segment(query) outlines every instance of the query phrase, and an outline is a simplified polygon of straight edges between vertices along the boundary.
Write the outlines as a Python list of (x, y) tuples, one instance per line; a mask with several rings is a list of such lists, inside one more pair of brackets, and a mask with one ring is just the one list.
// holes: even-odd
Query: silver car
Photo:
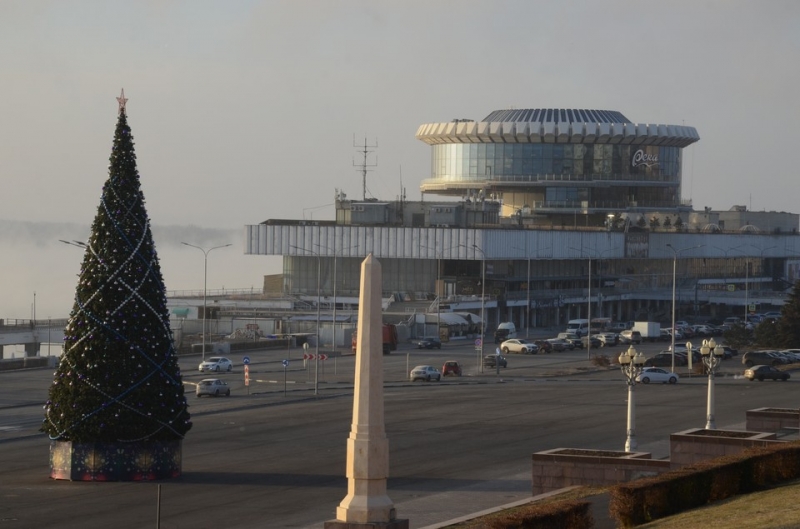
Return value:
[(415, 367), (411, 370), (409, 378), (413, 382), (417, 380), (421, 380), (428, 381), (434, 380), (439, 381), (441, 378), (441, 372), (433, 366), (425, 365), (421, 365)]
[(203, 395), (213, 396), (217, 397), (222, 395), (226, 396), (230, 396), (230, 388), (226, 382), (219, 379), (204, 379), (197, 384), (196, 391), (196, 396), (199, 397)]
[(209, 371), (218, 372), (223, 371), (230, 372), (232, 369), (232, 362), (228, 359), (224, 357), (212, 357), (200, 363), (198, 369), (200, 372)]

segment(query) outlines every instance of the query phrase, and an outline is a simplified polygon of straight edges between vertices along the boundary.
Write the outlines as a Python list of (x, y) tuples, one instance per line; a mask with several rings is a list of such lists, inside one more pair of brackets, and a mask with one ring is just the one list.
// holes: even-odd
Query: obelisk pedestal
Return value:
[(396, 519), (395, 507), (386, 492), (389, 459), (388, 442), (385, 434), (383, 388), (382, 313), (381, 295), (382, 289), (382, 273), (380, 264), (370, 253), (362, 263), (358, 323), (358, 339), (356, 357), (353, 420), (347, 444), (346, 473), (348, 480), (348, 493), (336, 510), (337, 519), (325, 522), (324, 529), (408, 529), (410, 521)]

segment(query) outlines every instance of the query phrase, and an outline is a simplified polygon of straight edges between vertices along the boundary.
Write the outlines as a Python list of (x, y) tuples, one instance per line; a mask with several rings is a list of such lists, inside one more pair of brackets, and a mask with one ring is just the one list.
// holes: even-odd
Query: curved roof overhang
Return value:
[[(613, 111), (571, 110), (551, 109), (555, 112), (539, 109), (509, 111), (495, 111), (483, 121), (455, 120), (450, 122), (422, 124), (418, 129), (416, 138), (430, 145), (460, 143), (557, 143), (659, 145), (685, 147), (699, 140), (699, 135), (694, 127), (679, 125), (649, 124), (637, 124), (629, 122), (621, 113)], [(599, 121), (579, 121), (583, 118), (591, 118)]]

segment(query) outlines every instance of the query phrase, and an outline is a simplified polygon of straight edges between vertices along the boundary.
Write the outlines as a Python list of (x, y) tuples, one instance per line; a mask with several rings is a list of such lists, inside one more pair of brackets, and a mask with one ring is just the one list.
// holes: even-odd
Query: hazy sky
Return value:
[[(153, 226), (186, 227), (185, 237), (198, 244), (235, 243), (209, 261), (209, 288), (260, 286), (262, 274), (280, 272), (280, 258), (243, 256), (243, 226), (272, 218), (332, 219), (335, 188), (356, 199), (361, 197), (361, 176), (352, 164), (361, 160), (352, 142), (377, 144), (377, 166), (368, 176), (368, 196), (394, 200), (404, 187), (409, 200), (419, 200), (419, 181), (430, 176), (430, 148), (413, 137), (420, 124), (462, 118), (481, 119), (495, 109), (556, 107), (618, 110), (636, 123), (684, 124), (696, 127), (702, 140), (685, 151), (683, 196), (698, 209), (749, 205), (752, 209), (800, 212), (798, 179), (793, 168), (800, 111), (796, 95), (800, 86), (800, 1), (549, 1), (374, 1), (113, 1), (0, 0), (0, 174), (2, 190), (0, 245), (5, 270), (0, 285), (0, 317), (27, 317), (33, 291), (53, 301), (50, 313), (67, 316), (81, 252), (56, 242), (60, 238), (84, 238), (98, 206), (113, 137), (119, 91), (124, 86), (143, 190)], [(202, 288), (203, 255), (166, 236), (156, 240), (168, 290)], [(63, 312), (63, 287), (47, 295), (54, 272), (67, 277), (69, 296)], [(58, 236), (58, 226), (73, 225), (76, 235)], [(5, 244), (21, 225), (28, 236)], [(28, 258), (27, 247), (39, 253)]]

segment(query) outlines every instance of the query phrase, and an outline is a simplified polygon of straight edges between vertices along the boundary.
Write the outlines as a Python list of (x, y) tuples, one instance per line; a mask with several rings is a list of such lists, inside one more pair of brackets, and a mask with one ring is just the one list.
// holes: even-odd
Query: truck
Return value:
[[(397, 349), (398, 337), (396, 326), (394, 324), (384, 323), (382, 326), (382, 348), (383, 354), (390, 354), (390, 352)], [(354, 354), (357, 350), (357, 329), (355, 329), (352, 334), (351, 347)]]
[(660, 323), (656, 322), (642, 321), (638, 321), (634, 323), (632, 330), (640, 333), (642, 340), (652, 342), (661, 340), (661, 330)]

